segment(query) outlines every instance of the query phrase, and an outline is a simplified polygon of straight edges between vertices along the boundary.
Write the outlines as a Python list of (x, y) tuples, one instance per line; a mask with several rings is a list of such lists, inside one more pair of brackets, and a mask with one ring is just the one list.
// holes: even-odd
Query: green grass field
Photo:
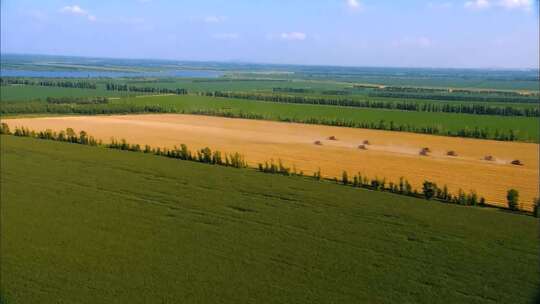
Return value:
[(490, 209), (461, 207), (304, 179), (264, 174), (249, 170), (226, 168), (135, 153), (26, 138), (1, 136), (1, 291), (2, 303), (400, 303), (531, 303), (540, 283), (538, 234), (539, 222), (536, 218)]
[[(117, 79), (113, 80), (95, 79), (91, 80), (85, 79), (74, 79), (78, 81), (89, 81), (97, 84), (98, 89), (74, 89), (70, 88), (11, 85), (2, 87), (0, 96), (3, 101), (24, 101), (38, 99), (43, 99), (47, 97), (75, 97), (98, 96), (112, 96), (143, 95), (143, 93), (131, 93), (105, 90), (105, 83), (110, 82), (140, 87), (165, 88), (171, 89), (182, 88), (186, 89), (190, 92), (202, 92), (225, 91), (273, 94), (273, 88), (304, 89), (309, 91), (302, 93), (281, 92), (281, 94), (320, 98), (346, 98), (351, 99), (390, 102), (405, 102), (425, 104), (429, 103), (440, 104), (474, 104), (504, 107), (508, 106), (514, 108), (533, 108), (538, 106), (531, 102), (513, 102), (479, 101), (437, 100), (406, 98), (376, 97), (368, 96), (371, 90), (353, 89), (353, 83), (341, 82), (327, 80), (323, 81), (293, 79), (286, 80), (242, 79), (226, 78), (212, 79), (166, 78), (162, 79), (142, 78), (140, 79)], [(351, 94), (342, 96), (322, 93), (326, 91), (345, 91)], [(476, 96), (485, 97), (480, 92)]]
[(481, 129), (486, 128), (493, 132), (497, 129), (505, 131), (511, 129), (515, 131), (519, 139), (538, 143), (539, 132), (538, 117), (513, 117), (465, 114), (426, 112), (412, 112), (392, 110), (327, 106), (316, 105), (275, 103), (236, 99), (193, 96), (160, 96), (156, 97), (133, 98), (113, 100), (112, 104), (161, 105), (174, 111), (217, 110), (234, 113), (248, 113), (261, 115), (270, 120), (287, 119), (306, 119), (310, 118), (359, 122), (370, 122), (377, 123), (381, 120), (388, 122), (393, 121), (397, 124), (407, 124), (417, 127), (438, 126), (446, 130), (455, 131), (467, 127), (471, 129), (477, 127)]
[(65, 88), (59, 87), (31, 86), (15, 85), (8, 86), (2, 86), (0, 89), (0, 99), (3, 101), (19, 101), (40, 100), (44, 100), (48, 97), (107, 97), (122, 96), (129, 95), (124, 92), (107, 91), (104, 88), (92, 89)]
[[(122, 80), (111, 80), (110, 82), (125, 84), (132, 86), (144, 87), (167, 88), (171, 89), (182, 88), (192, 92), (219, 91), (271, 91), (272, 88), (285, 86), (289, 88), (305, 88), (321, 90), (341, 90), (350, 85), (328, 81), (323, 82), (319, 81), (283, 80), (284, 81), (268, 80), (249, 80), (227, 79), (148, 79), (126, 79)], [(38, 99), (43, 99), (47, 97), (75, 97), (98, 96), (124, 96), (129, 94), (127, 92), (109, 91), (105, 90), (105, 84), (110, 81), (99, 79), (97, 80), (89, 80), (98, 84), (98, 89), (79, 89), (55, 87), (46, 87), (30, 85), (17, 85), (1, 86), (0, 98), (5, 101), (24, 101)], [(133, 95), (144, 95), (141, 93), (130, 93)], [(81, 81), (89, 81), (86, 79), (75, 79)]]

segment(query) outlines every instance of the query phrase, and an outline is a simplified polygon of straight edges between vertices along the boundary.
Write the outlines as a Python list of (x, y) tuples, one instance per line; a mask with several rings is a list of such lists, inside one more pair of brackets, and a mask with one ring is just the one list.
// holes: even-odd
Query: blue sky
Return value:
[(23, 53), (132, 58), (155, 58), (204, 61), (208, 60), (358, 66), (453, 67), (538, 68), (539, 63), (538, 7), (534, 0), (408, 0), (404, 1), (386, 0), (211, 0), (185, 1), (161, 0), (74, 1), (54, 0), (2, 0), (1, 5), (1, 52), (6, 53)]

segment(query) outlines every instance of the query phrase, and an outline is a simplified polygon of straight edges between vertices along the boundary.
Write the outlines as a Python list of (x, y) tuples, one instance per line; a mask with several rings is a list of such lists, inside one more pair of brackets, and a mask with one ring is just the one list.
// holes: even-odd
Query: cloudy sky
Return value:
[(187, 1), (161, 0), (69, 1), (59, 0), (2, 0), (1, 5), (1, 53), (21, 53), (133, 58), (155, 58), (189, 60), (241, 61), (248, 62), (369, 66), (446, 67), (534, 68), (539, 64), (538, 6), (534, 0), (336, 0), (209, 0)]

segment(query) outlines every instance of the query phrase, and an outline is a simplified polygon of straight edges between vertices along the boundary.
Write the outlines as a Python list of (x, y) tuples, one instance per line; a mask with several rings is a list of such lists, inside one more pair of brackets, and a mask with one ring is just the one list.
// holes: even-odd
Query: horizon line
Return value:
[(390, 68), (401, 69), (415, 69), (466, 70), (518, 71), (529, 70), (540, 70), (540, 65), (536, 67), (455, 67), (427, 66), (395, 66), (373, 65), (351, 65), (329, 64), (312, 64), (290, 63), (260, 62), (245, 60), (247, 61), (237, 60), (211, 60), (175, 59), (168, 58), (138, 57), (97, 56), (75, 55), (58, 54), (36, 53), (12, 52), (4, 52), (0, 50), (0, 59), (5, 55), (31, 56), (35, 56), (75, 58), (102, 59), (133, 60), (160, 61), (164, 61), (202, 63), (242, 64), (263, 65), (286, 66), (311, 67), (328, 67), (351, 68), (371, 68), (386, 69)]

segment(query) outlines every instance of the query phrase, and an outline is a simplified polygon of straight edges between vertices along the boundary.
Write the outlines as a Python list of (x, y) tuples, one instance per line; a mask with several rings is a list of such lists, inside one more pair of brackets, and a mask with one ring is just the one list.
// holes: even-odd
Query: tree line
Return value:
[(134, 92), (143, 93), (166, 94), (185, 95), (189, 93), (186, 89), (180, 88), (176, 88), (172, 89), (166, 88), (146, 87), (128, 86), (127, 84), (123, 84), (107, 83), (106, 88), (107, 91), (117, 91)]
[[(385, 179), (375, 178), (371, 179), (360, 172), (351, 177), (347, 171), (343, 171), (340, 180), (336, 177), (330, 180), (343, 185), (379, 191), (387, 192), (429, 200), (433, 200), (441, 202), (466, 206), (487, 206), (487, 202), (485, 198), (478, 195), (474, 190), (467, 193), (460, 189), (457, 194), (450, 193), (447, 186), (440, 187), (434, 182), (426, 180), (423, 182), (421, 191), (414, 189), (407, 179), (401, 177), (397, 183), (389, 182)], [(260, 172), (290, 176), (304, 176), (302, 171), (298, 172), (293, 166), (293, 169), (284, 165), (282, 161), (275, 162), (272, 160), (269, 162), (259, 163), (257, 168)], [(519, 192), (514, 189), (509, 189), (507, 193), (507, 208), (513, 211), (521, 211), (525, 210), (519, 205)], [(540, 199), (536, 197), (533, 201), (533, 207), (532, 214), (536, 217), (540, 217)], [(322, 180), (320, 168), (311, 177), (317, 180)]]
[[(130, 144), (124, 139), (120, 140), (112, 139), (110, 143), (106, 144), (83, 131), (76, 133), (71, 127), (56, 133), (49, 129), (37, 132), (24, 127), (17, 127), (12, 133), (7, 123), (1, 123), (0, 134), (51, 140), (93, 146), (101, 146), (112, 149), (151, 154), (176, 159), (237, 168), (249, 168), (244, 156), (238, 153), (229, 154), (218, 151), (213, 151), (207, 147), (192, 152), (184, 143), (171, 149), (165, 148), (153, 148), (148, 145)], [(431, 200), (468, 206), (487, 206), (485, 198), (478, 195), (473, 191), (466, 193), (460, 189), (456, 195), (451, 194), (446, 185), (441, 188), (435, 183), (427, 180), (423, 183), (421, 192), (413, 188), (411, 184), (402, 176), (397, 183), (378, 178), (371, 179), (359, 172), (351, 178), (347, 171), (343, 171), (341, 178), (326, 179), (343, 185), (368, 189), (376, 191), (381, 191)], [(258, 164), (257, 170), (264, 173), (277, 174), (288, 176), (304, 176), (303, 171), (297, 171), (295, 167), (291, 168), (284, 165), (280, 159), (277, 163), (272, 161)], [(507, 194), (508, 208), (514, 211), (520, 211), (518, 190), (510, 189)], [(540, 202), (537, 197), (533, 202), (533, 214), (538, 217), (540, 213)], [(312, 178), (319, 181), (323, 180), (320, 169), (313, 174)]]
[(433, 88), (417, 87), (395, 86), (373, 85), (366, 85), (358, 84), (353, 86), (354, 88), (365, 89), (373, 89), (376, 91), (380, 91), (402, 93), (450, 93), (464, 95), (479, 95), (477, 94), (496, 96), (519, 97), (526, 97), (531, 95), (536, 97), (540, 96), (540, 93), (536, 93), (534, 92), (526, 94), (514, 91), (492, 90), (488, 89), (474, 90), (468, 89), (446, 88)]
[(5, 78), (3, 76), (0, 80), (0, 85), (31, 85), (36, 86), (59, 87), (68, 88), (91, 89), (97, 89), (97, 85), (95, 83), (86, 81), (79, 81), (57, 80), (36, 80), (21, 78)]
[(222, 153), (219, 151), (213, 151), (207, 147), (193, 152), (184, 144), (172, 149), (164, 148), (153, 148), (148, 145), (142, 147), (138, 144), (129, 144), (123, 139), (119, 141), (113, 138), (109, 144), (103, 144), (102, 140), (97, 140), (93, 137), (88, 135), (84, 130), (77, 133), (71, 128), (57, 132), (48, 129), (44, 131), (36, 131), (23, 127), (16, 127), (12, 133), (7, 123), (2, 123), (0, 127), (0, 134), (11, 135), (22, 137), (27, 137), (80, 144), (92, 146), (102, 146), (107, 148), (135, 152), (149, 153), (160, 156), (184, 160), (223, 166), (238, 168), (247, 168), (248, 165), (243, 155), (236, 153)]
[(430, 126), (416, 126), (408, 124), (398, 124), (393, 121), (380, 120), (379, 122), (363, 122), (338, 119), (316, 118), (280, 117), (276, 118), (253, 113), (239, 112), (206, 109), (204, 110), (198, 110), (182, 111), (183, 114), (193, 114), (225, 117), (232, 118), (252, 119), (259, 120), (275, 120), (283, 122), (287, 122), (334, 126), (355, 128), (359, 128), (381, 130), (406, 132), (457, 137), (484, 139), (490, 139), (502, 141), (516, 141), (520, 139), (517, 133), (513, 129), (503, 130), (496, 129), (492, 132), (486, 128), (470, 128), (466, 127), (454, 131), (450, 130), (446, 130), (436, 125)]
[(407, 102), (399, 101), (361, 100), (349, 98), (337, 98), (306, 96), (301, 96), (274, 94), (266, 94), (242, 92), (229, 92), (216, 91), (212, 92), (204, 92), (205, 96), (254, 100), (270, 102), (285, 103), (307, 104), (355, 107), (397, 110), (423, 112), (466, 113), (464, 114), (486, 115), (513, 116), (540, 117), (540, 109), (533, 107), (529, 107), (521, 108), (508, 106), (504, 107), (498, 106), (492, 106), (484, 104), (458, 104), (444, 103), (440, 104), (434, 103)]
[(370, 97), (399, 98), (408, 99), (439, 100), (442, 101), (455, 101), (478, 102), (489, 102), (512, 103), (538, 103), (538, 97), (512, 96), (493, 96), (473, 95), (451, 94), (423, 94), (400, 92), (371, 92), (367, 95)]
[(108, 102), (108, 98), (106, 97), (46, 97), (46, 102), (50, 104), (107, 104)]

